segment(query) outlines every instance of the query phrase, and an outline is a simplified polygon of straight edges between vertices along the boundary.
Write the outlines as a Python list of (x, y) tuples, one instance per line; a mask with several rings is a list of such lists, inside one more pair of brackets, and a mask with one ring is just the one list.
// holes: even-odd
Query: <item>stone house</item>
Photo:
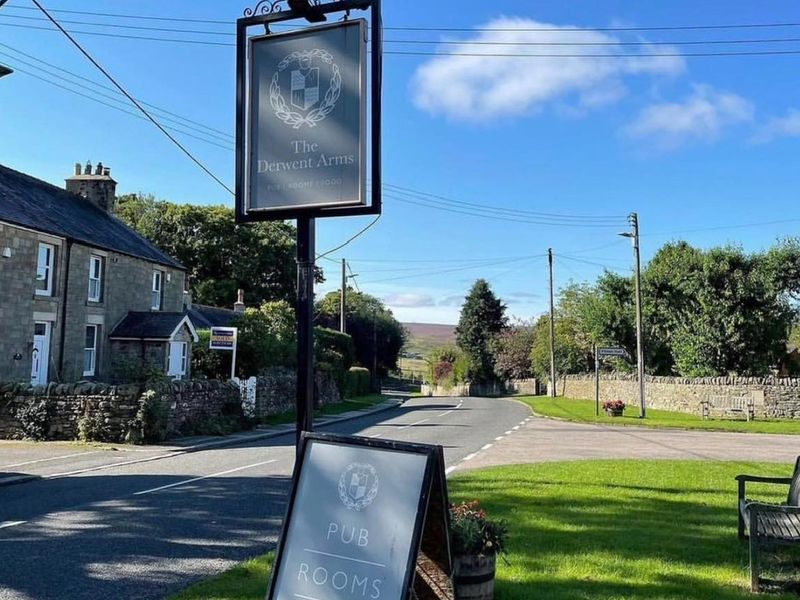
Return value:
[(0, 165), (0, 381), (30, 382), (37, 385), (81, 380), (114, 381), (129, 363), (140, 361), (177, 379), (189, 377), (191, 341), (197, 339), (196, 332), (184, 309), (185, 268), (113, 215), (116, 184), (108, 168), (99, 163), (94, 171), (89, 163), (83, 170), (78, 163), (64, 189)]

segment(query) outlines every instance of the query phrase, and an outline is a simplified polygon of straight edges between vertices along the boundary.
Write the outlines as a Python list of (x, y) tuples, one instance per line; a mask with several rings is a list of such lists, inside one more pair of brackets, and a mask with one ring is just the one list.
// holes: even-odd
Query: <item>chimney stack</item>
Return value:
[(244, 290), (239, 288), (237, 295), (237, 300), (234, 306), (234, 311), (237, 313), (245, 313), (244, 294)]
[(82, 174), (80, 163), (75, 163), (75, 175), (66, 179), (66, 191), (81, 196), (94, 205), (107, 212), (113, 212), (117, 182), (111, 178), (110, 168), (103, 166), (102, 162), (98, 162), (93, 174), (91, 161), (87, 161)]

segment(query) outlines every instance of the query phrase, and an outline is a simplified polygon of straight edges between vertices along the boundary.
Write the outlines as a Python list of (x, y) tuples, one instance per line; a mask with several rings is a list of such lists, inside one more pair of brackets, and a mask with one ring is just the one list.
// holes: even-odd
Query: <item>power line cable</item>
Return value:
[[(590, 47), (615, 46), (656, 46), (661, 45), (676, 46), (685, 45), (787, 43), (800, 41), (796, 36), (789, 38), (760, 38), (721, 40), (717, 39), (711, 40), (639, 41), (606, 41), (598, 42), (576, 41), (559, 41), (555, 42), (543, 41), (510, 41), (470, 40), (445, 40), (389, 39), (383, 40), (384, 43), (431, 45), (526, 46), (586, 46)], [(140, 26), (127, 24), (91, 21), (71, 20), (61, 19), (61, 23), (130, 30), (163, 32), (179, 34), (212, 35), (234, 37), (236, 33), (228, 31), (216, 31), (192, 29), (178, 29), (171, 27)], [(3, 14), (3, 16), (15, 19), (42, 21), (47, 20), (40, 17), (32, 16)], [(525, 29), (514, 29), (509, 31), (530, 32)], [(559, 28), (558, 32), (565, 31)]]
[[(674, 52), (652, 53), (575, 53), (571, 54), (563, 53), (502, 53), (406, 51), (384, 50), (382, 54), (392, 56), (444, 56), (498, 58), (538, 58), (542, 59), (565, 58), (619, 58), (623, 59), (640, 58), (689, 57), (734, 57), (757, 56), (783, 56), (800, 55), (800, 50), (774, 50), (752, 51), (714, 52), (700, 52), (680, 53)], [(217, 42), (202, 40), (130, 35), (115, 33), (109, 33), (71, 29), (63, 30), (69, 33), (123, 39), (212, 46), (235, 47), (235, 43)], [(0, 23), (0, 27), (11, 27), (35, 30), (53, 31), (45, 27), (12, 23)]]
[(179, 141), (166, 129), (112, 76), (71, 36), (41, 4), (38, 0), (31, 0), (86, 58), (112, 82), (134, 105), (140, 111), (175, 145), (192, 161), (232, 195), (235, 195), (233, 191), (207, 167), (198, 159)]
[[(566, 31), (664, 31), (687, 30), (709, 30), (800, 27), (800, 23), (790, 22), (773, 22), (769, 23), (747, 23), (725, 24), (692, 25), (608, 27), (542, 27), (521, 29), (517, 28), (489, 28), (473, 27), (467, 28), (406, 26), (384, 27), (388, 31), (444, 31), (448, 32), (457, 31), (467, 32), (484, 31), (553, 31), (557, 32)], [(53, 13), (75, 14), (116, 18), (124, 18), (146, 20), (195, 23), (218, 24), (233, 26), (235, 22), (228, 20), (220, 20), (156, 16), (136, 14), (105, 13), (63, 9), (52, 9)], [(21, 6), (9, 6), (8, 9), (34, 10), (33, 7)]]
[(382, 215), (381, 213), (375, 217), (375, 219), (341, 244), (321, 254), (316, 257), (318, 259), (323, 258), (345, 247), (362, 235), (372, 227), (378, 222)]

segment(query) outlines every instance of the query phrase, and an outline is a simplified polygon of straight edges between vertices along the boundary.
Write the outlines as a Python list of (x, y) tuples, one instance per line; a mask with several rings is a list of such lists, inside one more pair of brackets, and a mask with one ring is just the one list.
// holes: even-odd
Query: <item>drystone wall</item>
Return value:
[(223, 415), (241, 415), (241, 398), (237, 385), (226, 382), (212, 380), (163, 381), (145, 385), (111, 385), (86, 381), (67, 384), (50, 384), (46, 386), (32, 386), (14, 383), (0, 384), (0, 439), (36, 438), (41, 439), (69, 440), (78, 438), (81, 425), (100, 431), (103, 441), (123, 441), (140, 407), (140, 397), (145, 390), (153, 390), (166, 420), (167, 436), (178, 436), (189, 424)]
[[(254, 417), (259, 419), (288, 412), (295, 409), (297, 377), (295, 370), (287, 368), (275, 367), (266, 370), (257, 377)], [(315, 407), (342, 402), (341, 395), (334, 379), (327, 373), (318, 371), (315, 376)]]
[[(645, 394), (647, 407), (696, 414), (701, 414), (701, 403), (712, 397), (733, 398), (749, 397), (753, 402), (756, 418), (771, 418), (800, 419), (800, 378), (752, 377), (718, 377), (690, 378), (655, 376), (645, 376)], [(621, 400), (628, 404), (638, 404), (638, 385), (635, 375), (623, 374), (607, 374), (600, 377), (600, 401)], [(559, 379), (557, 385), (557, 394), (571, 398), (594, 399), (595, 391), (594, 375), (568, 375)]]

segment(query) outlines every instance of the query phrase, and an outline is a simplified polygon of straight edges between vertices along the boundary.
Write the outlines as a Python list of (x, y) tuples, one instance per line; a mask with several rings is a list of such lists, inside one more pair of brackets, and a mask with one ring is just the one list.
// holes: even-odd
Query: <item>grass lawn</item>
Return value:
[[(619, 461), (580, 461), (503, 467), (464, 473), (449, 481), (451, 500), (480, 499), (491, 516), (508, 520), (510, 530), (509, 553), (498, 564), (496, 595), (497, 600), (547, 599), (552, 600), (743, 600), (755, 598), (748, 592), (747, 547), (736, 538), (736, 486), (733, 476), (742, 472), (788, 476), (792, 465), (687, 461)], [(169, 600), (260, 600), (266, 594), (268, 557), (262, 557), (173, 597)], [(786, 491), (754, 486), (750, 496), (778, 502)], [(774, 600), (797, 600), (797, 595), (769, 595)]]
[[(350, 411), (367, 409), (388, 399), (390, 396), (379, 394), (371, 394), (351, 399), (347, 399), (339, 403), (325, 406), (315, 411), (315, 417), (336, 415)], [(295, 410), (269, 417), (262, 420), (262, 424), (273, 425), (292, 423), (295, 421)]]
[(526, 403), (539, 415), (561, 418), (569, 421), (621, 425), (727, 431), (736, 432), (790, 434), (800, 434), (800, 420), (756, 420), (751, 422), (730, 420), (703, 420), (700, 416), (677, 412), (648, 409), (646, 419), (638, 419), (638, 406), (627, 406), (622, 417), (608, 417), (601, 411), (600, 416), (595, 416), (595, 404), (593, 400), (582, 400), (559, 397), (554, 399), (546, 396), (522, 396), (515, 398)]

